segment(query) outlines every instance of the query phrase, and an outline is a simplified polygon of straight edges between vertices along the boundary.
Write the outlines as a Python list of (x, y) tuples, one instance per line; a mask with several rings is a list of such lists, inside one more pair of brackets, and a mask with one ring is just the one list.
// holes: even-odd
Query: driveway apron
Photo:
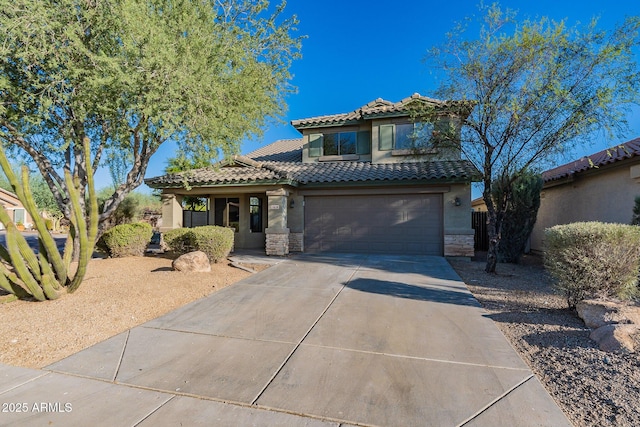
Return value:
[(298, 255), (220, 291), (78, 353), (39, 371), (0, 366), (1, 402), (41, 399), (69, 404), (74, 410), (0, 414), (0, 425), (28, 425), (43, 421), (65, 425), (94, 425), (97, 417), (108, 425), (257, 425), (316, 426), (339, 425), (394, 426), (570, 426), (567, 419), (443, 258), (337, 254)]

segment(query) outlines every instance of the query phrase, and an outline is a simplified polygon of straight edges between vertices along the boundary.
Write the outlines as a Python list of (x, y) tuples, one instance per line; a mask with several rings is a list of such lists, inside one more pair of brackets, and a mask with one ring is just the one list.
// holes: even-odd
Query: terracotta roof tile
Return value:
[(636, 138), (625, 143), (601, 151), (586, 157), (580, 159), (543, 172), (542, 176), (545, 182), (557, 180), (585, 171), (594, 167), (598, 167), (613, 163), (640, 155), (640, 138)]
[(192, 186), (205, 186), (268, 182), (293, 182), (301, 184), (315, 184), (361, 182), (441, 180), (450, 181), (470, 181), (477, 177), (478, 172), (470, 162), (463, 160), (444, 161), (380, 164), (372, 164), (368, 162), (333, 162), (311, 163), (275, 162), (264, 162), (257, 166), (245, 166), (199, 169), (177, 174), (163, 176), (144, 180), (150, 187), (169, 188), (183, 187), (186, 181)]
[(368, 162), (331, 162), (296, 164), (272, 162), (267, 162), (262, 166), (278, 172), (282, 176), (302, 184), (321, 183), (335, 183), (377, 181), (437, 180), (470, 180), (477, 176), (478, 171), (473, 167), (471, 163), (463, 160), (443, 161), (382, 164), (372, 164)]
[(417, 101), (439, 104), (444, 104), (444, 102), (415, 93), (413, 95), (395, 103), (379, 98), (351, 112), (338, 114), (320, 116), (297, 120), (293, 120), (291, 123), (294, 127), (299, 129), (317, 126), (326, 126), (341, 125), (351, 123), (355, 123), (363, 119), (379, 116), (405, 114), (407, 111), (406, 107), (411, 103)]
[(213, 167), (198, 169), (146, 179), (145, 183), (153, 188), (176, 188), (183, 187), (187, 183), (192, 186), (205, 185), (238, 184), (250, 183), (264, 181), (276, 181), (281, 178), (275, 171), (258, 167), (242, 166), (228, 167)]

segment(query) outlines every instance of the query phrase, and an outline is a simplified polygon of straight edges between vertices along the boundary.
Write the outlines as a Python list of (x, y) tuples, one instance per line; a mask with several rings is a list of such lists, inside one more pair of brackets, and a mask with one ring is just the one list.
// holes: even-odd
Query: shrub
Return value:
[(492, 196), (495, 204), (506, 207), (502, 216), (501, 237), (497, 249), (498, 262), (517, 263), (525, 250), (526, 244), (535, 224), (538, 210), (540, 206), (540, 192), (543, 185), (543, 181), (540, 175), (525, 170), (511, 182), (511, 177), (496, 180), (492, 184)]
[(555, 280), (557, 289), (566, 296), (569, 307), (573, 307), (581, 300), (591, 298), (617, 297), (623, 299), (630, 299), (638, 294), (638, 273), (640, 262), (640, 227), (620, 224), (608, 224), (596, 222), (584, 222), (556, 226), (545, 230), (545, 266)]
[(190, 240), (189, 235), (192, 229), (188, 228), (177, 228), (166, 232), (161, 235), (161, 246), (163, 243), (168, 251), (178, 254), (183, 254), (193, 250), (191, 244)]
[(165, 244), (172, 252), (180, 254), (198, 250), (206, 253), (211, 262), (219, 262), (227, 257), (233, 247), (234, 239), (234, 233), (232, 229), (224, 227), (214, 226), (203, 226), (199, 227), (174, 229), (164, 233), (163, 238)]
[(135, 223), (131, 224), (123, 224), (112, 227), (103, 234), (98, 243), (98, 247), (106, 251), (110, 257), (143, 256), (153, 234), (152, 227), (146, 223)]

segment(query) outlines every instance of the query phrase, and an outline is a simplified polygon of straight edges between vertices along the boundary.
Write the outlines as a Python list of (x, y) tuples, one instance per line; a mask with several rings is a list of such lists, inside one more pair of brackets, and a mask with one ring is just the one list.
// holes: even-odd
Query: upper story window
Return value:
[(339, 133), (331, 133), (323, 135), (323, 155), (339, 155), (356, 154), (356, 140), (357, 136), (356, 132), (341, 132)]
[(321, 134), (309, 134), (309, 140), (308, 157), (335, 156), (358, 155), (366, 155), (371, 153), (371, 140), (370, 131), (349, 131), (347, 132), (336, 132)]
[(383, 151), (388, 150), (404, 150), (424, 148), (430, 147), (432, 142), (431, 140), (433, 133), (433, 124), (421, 122), (415, 123), (396, 124), (382, 125), (379, 128), (379, 150)]

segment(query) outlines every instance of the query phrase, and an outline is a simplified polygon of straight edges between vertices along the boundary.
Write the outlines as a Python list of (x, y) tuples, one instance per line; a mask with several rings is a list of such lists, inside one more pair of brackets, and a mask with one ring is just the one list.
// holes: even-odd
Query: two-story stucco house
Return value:
[[(471, 227), (470, 184), (478, 174), (469, 161), (461, 159), (460, 149), (433, 145), (434, 123), (412, 123), (408, 108), (414, 103), (429, 103), (433, 108), (443, 107), (437, 121), (459, 126), (461, 116), (451, 113), (452, 102), (447, 103), (415, 94), (396, 103), (378, 99), (351, 112), (296, 120), (291, 123), (302, 135), (300, 139), (281, 140), (243, 156), (238, 156), (208, 168), (147, 179), (149, 187), (163, 190), (163, 231), (183, 226), (182, 197), (187, 196), (206, 197), (209, 207), (204, 220), (209, 224), (233, 227), (236, 231), (235, 248), (264, 248), (267, 254), (282, 255), (292, 252), (357, 252), (473, 256), (474, 235)], [(415, 138), (421, 138), (420, 150), (416, 150)]]

